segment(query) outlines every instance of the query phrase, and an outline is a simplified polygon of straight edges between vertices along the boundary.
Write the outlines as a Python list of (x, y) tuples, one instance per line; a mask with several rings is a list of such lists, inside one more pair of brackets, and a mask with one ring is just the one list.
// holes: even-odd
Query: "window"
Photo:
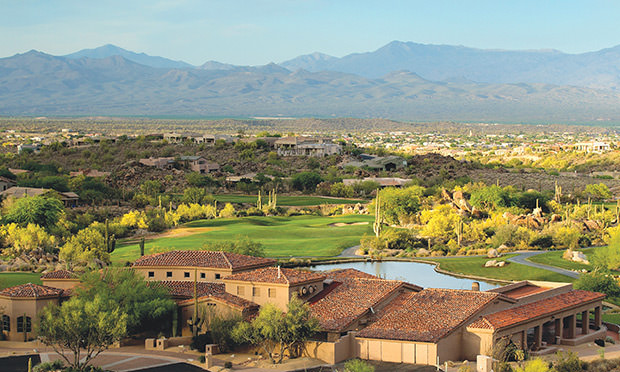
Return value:
[(190, 277), (190, 273), (188, 272), (184, 272), (184, 278), (189, 278)]
[(200, 276), (201, 279), (205, 279), (206, 278), (206, 274), (205, 273), (201, 273)]
[(215, 279), (220, 279), (221, 277), (222, 276), (218, 273), (215, 274)]
[(268, 291), (268, 297), (276, 297), (276, 289), (274, 288), (269, 288)]
[(2, 330), (10, 332), (10, 316), (6, 315), (2, 315)]
[(242, 296), (244, 295), (244, 287), (242, 286), (237, 286), (237, 295)]
[(170, 278), (171, 276), (172, 278), (172, 273), (173, 272), (170, 271), (166, 272), (166, 277)]
[(253, 296), (257, 296), (256, 297), (260, 296), (260, 288), (258, 287), (253, 287)]
[(155, 277), (154, 276), (154, 272), (153, 271), (149, 271), (148, 273), (148, 277), (151, 278)]
[(17, 318), (17, 332), (24, 332), (24, 328), (25, 328), (25, 332), (31, 332), (31, 318), (29, 317), (25, 317), (25, 323), (24, 321), (24, 317), (22, 316)]

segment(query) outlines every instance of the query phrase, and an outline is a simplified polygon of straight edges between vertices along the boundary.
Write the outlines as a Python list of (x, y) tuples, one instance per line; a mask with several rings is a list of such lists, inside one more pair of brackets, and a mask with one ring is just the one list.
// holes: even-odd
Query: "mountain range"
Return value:
[(519, 51), (485, 50), (455, 46), (415, 44), (395, 41), (373, 52), (352, 54), (339, 58), (317, 53), (301, 56), (285, 62), (260, 66), (239, 66), (213, 61), (197, 66), (180, 61), (133, 52), (111, 45), (83, 50), (64, 56), (56, 56), (34, 51), (0, 59), (0, 115), (127, 115), (224, 116), (332, 116), (375, 117), (417, 121), (440, 120), (523, 121), (536, 122), (620, 121), (620, 46), (590, 53), (568, 54), (553, 50)]

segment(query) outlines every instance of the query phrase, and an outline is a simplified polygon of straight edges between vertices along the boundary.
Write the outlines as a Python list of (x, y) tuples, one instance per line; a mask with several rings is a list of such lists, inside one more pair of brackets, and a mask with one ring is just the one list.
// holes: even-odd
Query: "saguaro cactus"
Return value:
[(373, 224), (373, 230), (377, 238), (381, 236), (380, 235), (382, 230), (382, 220), (380, 208), (380, 199), (379, 194), (377, 194), (375, 206), (375, 220)]
[(141, 238), (139, 245), (140, 249), (140, 256), (144, 256), (144, 250), (145, 242), (145, 238), (143, 238), (145, 237)]

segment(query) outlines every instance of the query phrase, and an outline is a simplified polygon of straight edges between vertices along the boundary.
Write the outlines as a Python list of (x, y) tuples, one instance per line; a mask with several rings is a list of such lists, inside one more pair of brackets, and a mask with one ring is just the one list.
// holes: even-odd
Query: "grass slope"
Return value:
[[(357, 199), (343, 199), (312, 196), (277, 196), (277, 204), (281, 206), (312, 206), (324, 204), (346, 204), (367, 203), (367, 200)], [(227, 203), (246, 203), (255, 204), (257, 201), (257, 195), (214, 195), (214, 197), (218, 202)], [(264, 203), (267, 203), (268, 195), (262, 195), (262, 199)]]
[[(360, 239), (364, 233), (372, 233), (371, 226), (372, 216), (362, 215), (349, 215), (330, 217), (308, 216), (284, 217), (252, 217), (206, 220), (195, 221), (184, 225), (187, 234), (181, 236), (161, 237), (147, 241), (145, 245), (145, 254), (175, 249), (184, 250), (199, 250), (206, 241), (236, 240), (241, 236), (246, 236), (253, 240), (261, 242), (264, 246), (266, 255), (270, 257), (309, 256), (327, 257), (338, 255), (345, 248), (359, 244)], [(122, 263), (126, 261), (133, 261), (139, 257), (139, 247), (136, 242), (126, 244), (122, 244), (112, 253), (111, 258), (114, 263)], [(359, 222), (368, 224), (350, 225), (338, 227), (329, 225), (336, 223), (345, 223), (349, 224)]]
[[(529, 258), (528, 260), (532, 262), (557, 267), (564, 269), (571, 270), (583, 270), (581, 269), (591, 270), (593, 265), (588, 265), (581, 263), (566, 260), (561, 257), (565, 251), (563, 250), (558, 251), (552, 251), (540, 254)], [(595, 248), (588, 248), (581, 250), (587, 256), (593, 253)]]
[(2, 289), (26, 283), (42, 284), (40, 279), (41, 273), (21, 272), (2, 272), (0, 275), (0, 289)]
[[(484, 267), (485, 262), (489, 260), (487, 257), (453, 257), (455, 258), (429, 259), (427, 260), (440, 263), (440, 269), (459, 274), (478, 276), (492, 279), (509, 280), (534, 280), (560, 282), (571, 282), (575, 279), (557, 273), (516, 263), (508, 263), (503, 267)], [(516, 255), (505, 255), (496, 260), (503, 261)]]

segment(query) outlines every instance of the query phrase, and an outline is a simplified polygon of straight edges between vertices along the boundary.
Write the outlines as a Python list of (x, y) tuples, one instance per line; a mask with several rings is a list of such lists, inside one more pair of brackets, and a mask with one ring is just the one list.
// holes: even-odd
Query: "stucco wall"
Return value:
[(42, 279), (42, 281), (43, 285), (44, 285), (56, 288), (65, 289), (70, 289), (80, 284), (80, 280), (78, 279)]
[[(241, 309), (213, 299), (199, 300), (199, 311), (198, 316), (200, 316), (200, 307), (203, 306), (208, 308), (211, 314), (216, 314), (221, 317), (225, 318), (238, 316), (241, 317), (244, 315)], [(181, 336), (192, 336), (192, 332), (188, 324), (188, 320), (194, 316), (194, 305), (193, 301), (190, 303), (185, 303), (179, 307), (180, 315), (178, 320), (181, 327)]]
[[(172, 280), (175, 281), (194, 281), (194, 274), (197, 268), (190, 267), (180, 268), (172, 267), (174, 268), (151, 267), (134, 267), (135, 271), (144, 276), (145, 280), (168, 281)], [(198, 268), (197, 271), (197, 281), (202, 282), (220, 282), (225, 277), (231, 275), (232, 270), (228, 269)], [(149, 272), (153, 272), (154, 276), (150, 277), (148, 276)], [(166, 272), (171, 272), (172, 276), (168, 277)], [(216, 274), (220, 274), (220, 279), (216, 279)], [(205, 278), (201, 278), (201, 274), (205, 274)], [(188, 273), (189, 277), (184, 276)]]
[(36, 337), (35, 331), (35, 324), (37, 317), (37, 313), (50, 303), (58, 304), (58, 298), (37, 299), (31, 298), (10, 298), (0, 297), (0, 307), (3, 311), (3, 314), (10, 316), (10, 332), (3, 331), (8, 341), (24, 341), (24, 332), (17, 332), (17, 318), (25, 315), (26, 316), (31, 318), (32, 331), (28, 333), (28, 338), (31, 339)]
[(336, 342), (328, 342), (310, 341), (306, 343), (304, 355), (307, 356), (325, 361), (327, 363), (334, 364), (349, 359), (357, 357), (355, 346), (355, 338), (354, 333), (351, 333), (342, 337)]

